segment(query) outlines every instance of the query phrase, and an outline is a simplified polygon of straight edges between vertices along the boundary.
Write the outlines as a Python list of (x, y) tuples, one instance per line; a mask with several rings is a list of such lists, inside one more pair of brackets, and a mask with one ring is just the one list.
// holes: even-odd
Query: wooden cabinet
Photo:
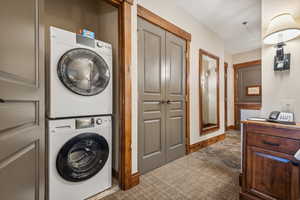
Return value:
[(243, 136), (243, 148), (242, 189), (240, 195), (240, 199), (251, 200), (300, 200), (300, 162), (295, 159), (294, 155), (300, 148), (300, 127), (296, 126), (277, 125), (271, 123), (253, 122), (244, 121)]

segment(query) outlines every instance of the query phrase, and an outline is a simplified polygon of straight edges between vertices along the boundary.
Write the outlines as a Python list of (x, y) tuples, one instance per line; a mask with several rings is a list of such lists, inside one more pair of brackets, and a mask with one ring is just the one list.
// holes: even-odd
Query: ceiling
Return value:
[[(261, 0), (189, 0), (187, 4), (187, 0), (176, 0), (177, 5), (185, 10), (206, 26), (212, 31), (218, 34), (225, 42), (225, 51), (234, 54), (248, 51), (262, 47), (261, 46)], [(248, 23), (247, 28), (241, 23), (247, 21)]]

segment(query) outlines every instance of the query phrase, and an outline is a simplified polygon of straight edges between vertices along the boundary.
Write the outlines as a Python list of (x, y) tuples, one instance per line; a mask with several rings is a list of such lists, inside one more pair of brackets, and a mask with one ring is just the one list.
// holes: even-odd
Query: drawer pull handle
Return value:
[(5, 103), (5, 100), (0, 98), (0, 103)]
[(267, 142), (269, 141), (263, 141), (264, 144), (273, 146), (277, 146), (277, 147), (281, 145), (277, 143)]

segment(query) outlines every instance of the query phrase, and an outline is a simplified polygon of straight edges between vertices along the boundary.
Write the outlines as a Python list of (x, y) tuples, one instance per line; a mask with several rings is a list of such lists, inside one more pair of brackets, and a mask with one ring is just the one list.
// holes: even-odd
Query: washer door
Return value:
[(57, 169), (62, 178), (69, 181), (74, 182), (78, 182), (86, 180), (92, 177), (98, 173), (104, 166), (108, 159), (109, 153), (109, 146), (105, 138), (97, 134), (93, 133), (83, 133), (73, 138), (66, 143), (61, 149), (57, 157), (56, 164)]
[(107, 86), (110, 80), (110, 72), (107, 64), (103, 58), (95, 52), (88, 49), (81, 48), (77, 48), (69, 51), (64, 54), (59, 61), (57, 70), (58, 76), (61, 81), (68, 89), (77, 94), (85, 96), (93, 96), (98, 94), (102, 92)]

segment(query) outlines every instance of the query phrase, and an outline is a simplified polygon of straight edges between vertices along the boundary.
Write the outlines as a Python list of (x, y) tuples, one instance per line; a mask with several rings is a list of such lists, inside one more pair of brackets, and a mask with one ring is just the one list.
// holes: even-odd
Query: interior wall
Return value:
[(260, 48), (258, 49), (257, 49), (249, 51), (236, 54), (235, 53), (232, 57), (233, 64), (236, 64), (248, 62), (258, 60), (262, 59), (261, 58), (261, 48)]
[(229, 126), (233, 126), (234, 124), (234, 77), (233, 62), (232, 55), (228, 53), (225, 52), (225, 62), (228, 63), (227, 82), (227, 125)]
[(114, 80), (113, 78), (114, 97), (113, 104), (114, 102), (113, 127), (113, 156), (113, 168), (118, 172), (119, 150), (119, 135), (118, 131), (119, 127), (119, 117), (118, 90), (119, 86), (118, 69), (118, 31), (118, 9), (101, 0), (46, 0), (45, 3), (46, 45), (46, 63), (49, 63), (49, 26), (52, 26), (73, 32), (78, 32), (80, 29), (84, 28), (94, 32), (97, 40), (101, 40), (112, 44), (113, 50), (113, 72)]
[(96, 36), (98, 35), (98, 8), (99, 8), (97, 0), (87, 0), (83, 1), (79, 0), (45, 0), (45, 10), (46, 18), (45, 16), (46, 24), (46, 31), (50, 30), (48, 29), (49, 25), (64, 29), (73, 32), (78, 32), (80, 29), (85, 28), (95, 32)]
[(225, 53), (225, 60), (228, 64), (228, 78), (227, 82), (228, 102), (228, 112), (227, 116), (228, 120), (228, 126), (233, 126), (234, 124), (234, 70), (233, 65), (236, 64), (253, 61), (256, 60), (260, 60), (261, 58), (261, 48), (253, 50), (232, 55), (229, 53)]
[(137, 85), (137, 42), (137, 25), (136, 4), (139, 3), (139, 4), (165, 19), (180, 27), (186, 31), (192, 34), (191, 49), (190, 54), (191, 58), (190, 63), (190, 101), (191, 105), (190, 112), (190, 143), (193, 144), (224, 133), (224, 84), (220, 84), (220, 130), (204, 136), (200, 136), (199, 119), (200, 112), (199, 107), (199, 49), (201, 48), (211, 53), (220, 57), (220, 83), (224, 83), (224, 42), (216, 34), (200, 23), (193, 17), (182, 9), (177, 7), (172, 0), (135, 0), (132, 12), (133, 23), (132, 29), (133, 27), (132, 43), (133, 47), (132, 62), (132, 137), (132, 171), (133, 173), (137, 172), (137, 145), (138, 138), (137, 125), (137, 104), (138, 100)]
[(113, 111), (113, 131), (112, 135), (113, 147), (112, 151), (113, 165), (113, 169), (118, 172), (119, 166), (120, 151), (119, 134), (119, 128), (120, 128), (119, 124), (120, 120), (119, 103), (119, 83), (120, 85), (119, 78), (119, 47), (118, 24), (118, 9), (103, 1), (99, 1), (98, 30), (97, 29), (99, 39), (105, 42), (112, 44), (113, 52)]
[[(268, 45), (264, 45), (262, 51), (262, 94), (263, 92), (262, 101), (262, 115), (267, 117), (270, 112), (274, 110), (285, 110), (286, 104), (290, 104), (290, 111), (295, 112), (296, 121), (300, 122), (300, 93), (299, 95), (300, 88), (299, 79), (300, 69), (299, 65), (300, 61), (300, 37), (296, 38), (296, 39), (286, 42), (287, 46), (284, 47), (285, 53), (291, 53), (291, 67), (290, 71), (280, 72), (274, 72), (273, 67), (273, 59), (275, 54), (275, 50), (273, 46)], [(284, 13), (291, 13), (297, 20), (300, 24), (300, 0), (262, 0), (262, 27), (263, 33), (265, 33), (271, 18), (279, 14)]]

